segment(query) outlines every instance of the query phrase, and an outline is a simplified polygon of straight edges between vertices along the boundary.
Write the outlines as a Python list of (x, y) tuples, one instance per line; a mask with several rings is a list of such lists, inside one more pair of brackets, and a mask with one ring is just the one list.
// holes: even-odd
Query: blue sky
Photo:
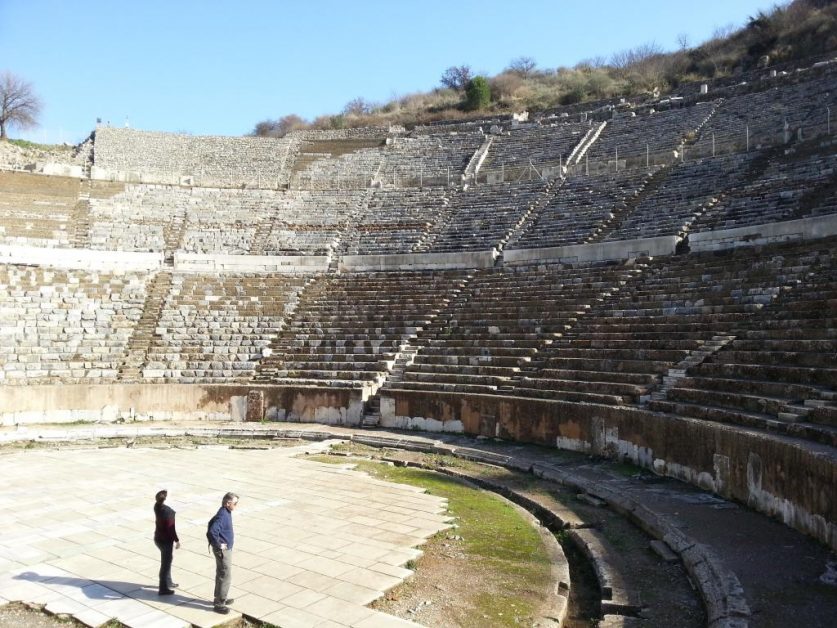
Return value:
[(445, 67), (466, 64), (481, 73), (496, 74), (518, 56), (533, 56), (541, 69), (572, 65), (581, 60), (654, 42), (667, 51), (677, 48), (678, 34), (686, 34), (694, 45), (706, 39), (719, 27), (744, 25), (748, 17), (775, 4), (772, 0), (612, 0), (584, 1), (404, 0), (308, 0), (303, 2), (186, 0), (85, 1), (81, 0), (0, 0), (0, 67), (31, 81), (44, 104), (40, 128), (28, 132), (13, 129), (9, 135), (41, 142), (80, 141), (94, 128), (97, 117), (120, 126), (199, 134), (240, 135), (250, 132), (257, 121), (295, 113), (308, 119), (339, 111), (356, 96), (374, 102), (436, 87)]

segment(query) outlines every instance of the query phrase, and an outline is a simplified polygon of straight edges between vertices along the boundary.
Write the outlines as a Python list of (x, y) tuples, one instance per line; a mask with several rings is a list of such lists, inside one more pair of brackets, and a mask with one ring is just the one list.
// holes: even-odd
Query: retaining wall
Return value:
[(5, 426), (51, 422), (56, 423), (82, 421), (110, 422), (118, 420), (150, 419), (161, 420), (220, 420), (227, 421), (262, 420), (317, 422), (332, 425), (359, 425), (363, 412), (362, 391), (358, 389), (238, 385), (160, 384), (113, 384), (85, 384), (4, 386), (0, 398), (0, 424)]
[(524, 398), (393, 390), (383, 392), (381, 400), (382, 425), (389, 428), (460, 432), (476, 436), (495, 437), (626, 460), (662, 475), (673, 477), (745, 504), (808, 534), (837, 550), (837, 452), (832, 448), (808, 442), (726, 425), (659, 414), (638, 408), (594, 405)]

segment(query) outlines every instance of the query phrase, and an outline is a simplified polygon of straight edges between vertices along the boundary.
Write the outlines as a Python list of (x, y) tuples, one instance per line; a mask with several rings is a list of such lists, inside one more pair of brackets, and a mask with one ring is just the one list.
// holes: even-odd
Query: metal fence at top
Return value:
[(707, 132), (668, 150), (652, 151), (649, 143), (638, 150), (636, 146), (614, 146), (612, 156), (599, 155), (593, 160), (587, 154), (574, 163), (568, 164), (561, 158), (551, 161), (492, 164), (478, 172), (476, 184), (545, 180), (562, 175), (590, 175), (617, 174), (622, 171), (671, 165), (720, 156), (744, 153), (782, 146), (790, 148), (796, 143), (807, 140), (832, 137), (834, 131), (829, 112), (822, 122), (793, 128), (785, 127), (778, 131), (744, 125), (738, 130), (726, 130), (722, 133), (716, 132)]

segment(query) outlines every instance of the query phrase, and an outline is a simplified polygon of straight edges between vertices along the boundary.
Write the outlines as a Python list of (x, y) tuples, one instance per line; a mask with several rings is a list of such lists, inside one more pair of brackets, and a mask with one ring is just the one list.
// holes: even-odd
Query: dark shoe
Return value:
[(225, 601), (225, 605), (228, 605), (226, 606), (233, 604), (235, 600), (232, 598), (227, 598)]
[(214, 606), (214, 612), (221, 614), (229, 614), (230, 610), (228, 607), (224, 606)]
[(170, 589), (160, 589), (157, 594), (163, 596), (168, 595), (172, 595), (176, 592)]

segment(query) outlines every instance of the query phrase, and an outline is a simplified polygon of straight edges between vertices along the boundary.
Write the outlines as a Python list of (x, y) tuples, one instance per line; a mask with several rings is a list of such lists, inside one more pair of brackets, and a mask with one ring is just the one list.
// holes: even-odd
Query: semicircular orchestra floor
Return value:
[[(215, 615), (212, 607), (214, 560), (206, 548), (206, 521), (215, 513), (226, 490), (242, 496), (234, 516), (236, 539), (231, 596), (233, 611), (279, 625), (355, 626), (359, 628), (416, 625), (365, 607), (412, 573), (402, 565), (421, 554), (417, 547), (432, 534), (449, 526), (445, 500), (423, 493), (420, 489), (381, 481), (342, 466), (311, 462), (293, 456), (327, 447), (325, 442), (270, 450), (217, 448), (179, 449), (125, 448), (20, 451), (3, 455), (4, 488), (0, 498), (6, 515), (0, 542), (0, 599), (45, 604), (49, 612), (70, 614), (88, 625), (97, 625), (115, 617), (128, 626), (208, 626), (236, 617)], [(159, 553), (153, 543), (153, 496), (162, 487), (169, 491), (169, 504), (175, 509), (182, 548), (175, 551), (173, 578), (180, 585), (174, 597), (157, 596)]]

